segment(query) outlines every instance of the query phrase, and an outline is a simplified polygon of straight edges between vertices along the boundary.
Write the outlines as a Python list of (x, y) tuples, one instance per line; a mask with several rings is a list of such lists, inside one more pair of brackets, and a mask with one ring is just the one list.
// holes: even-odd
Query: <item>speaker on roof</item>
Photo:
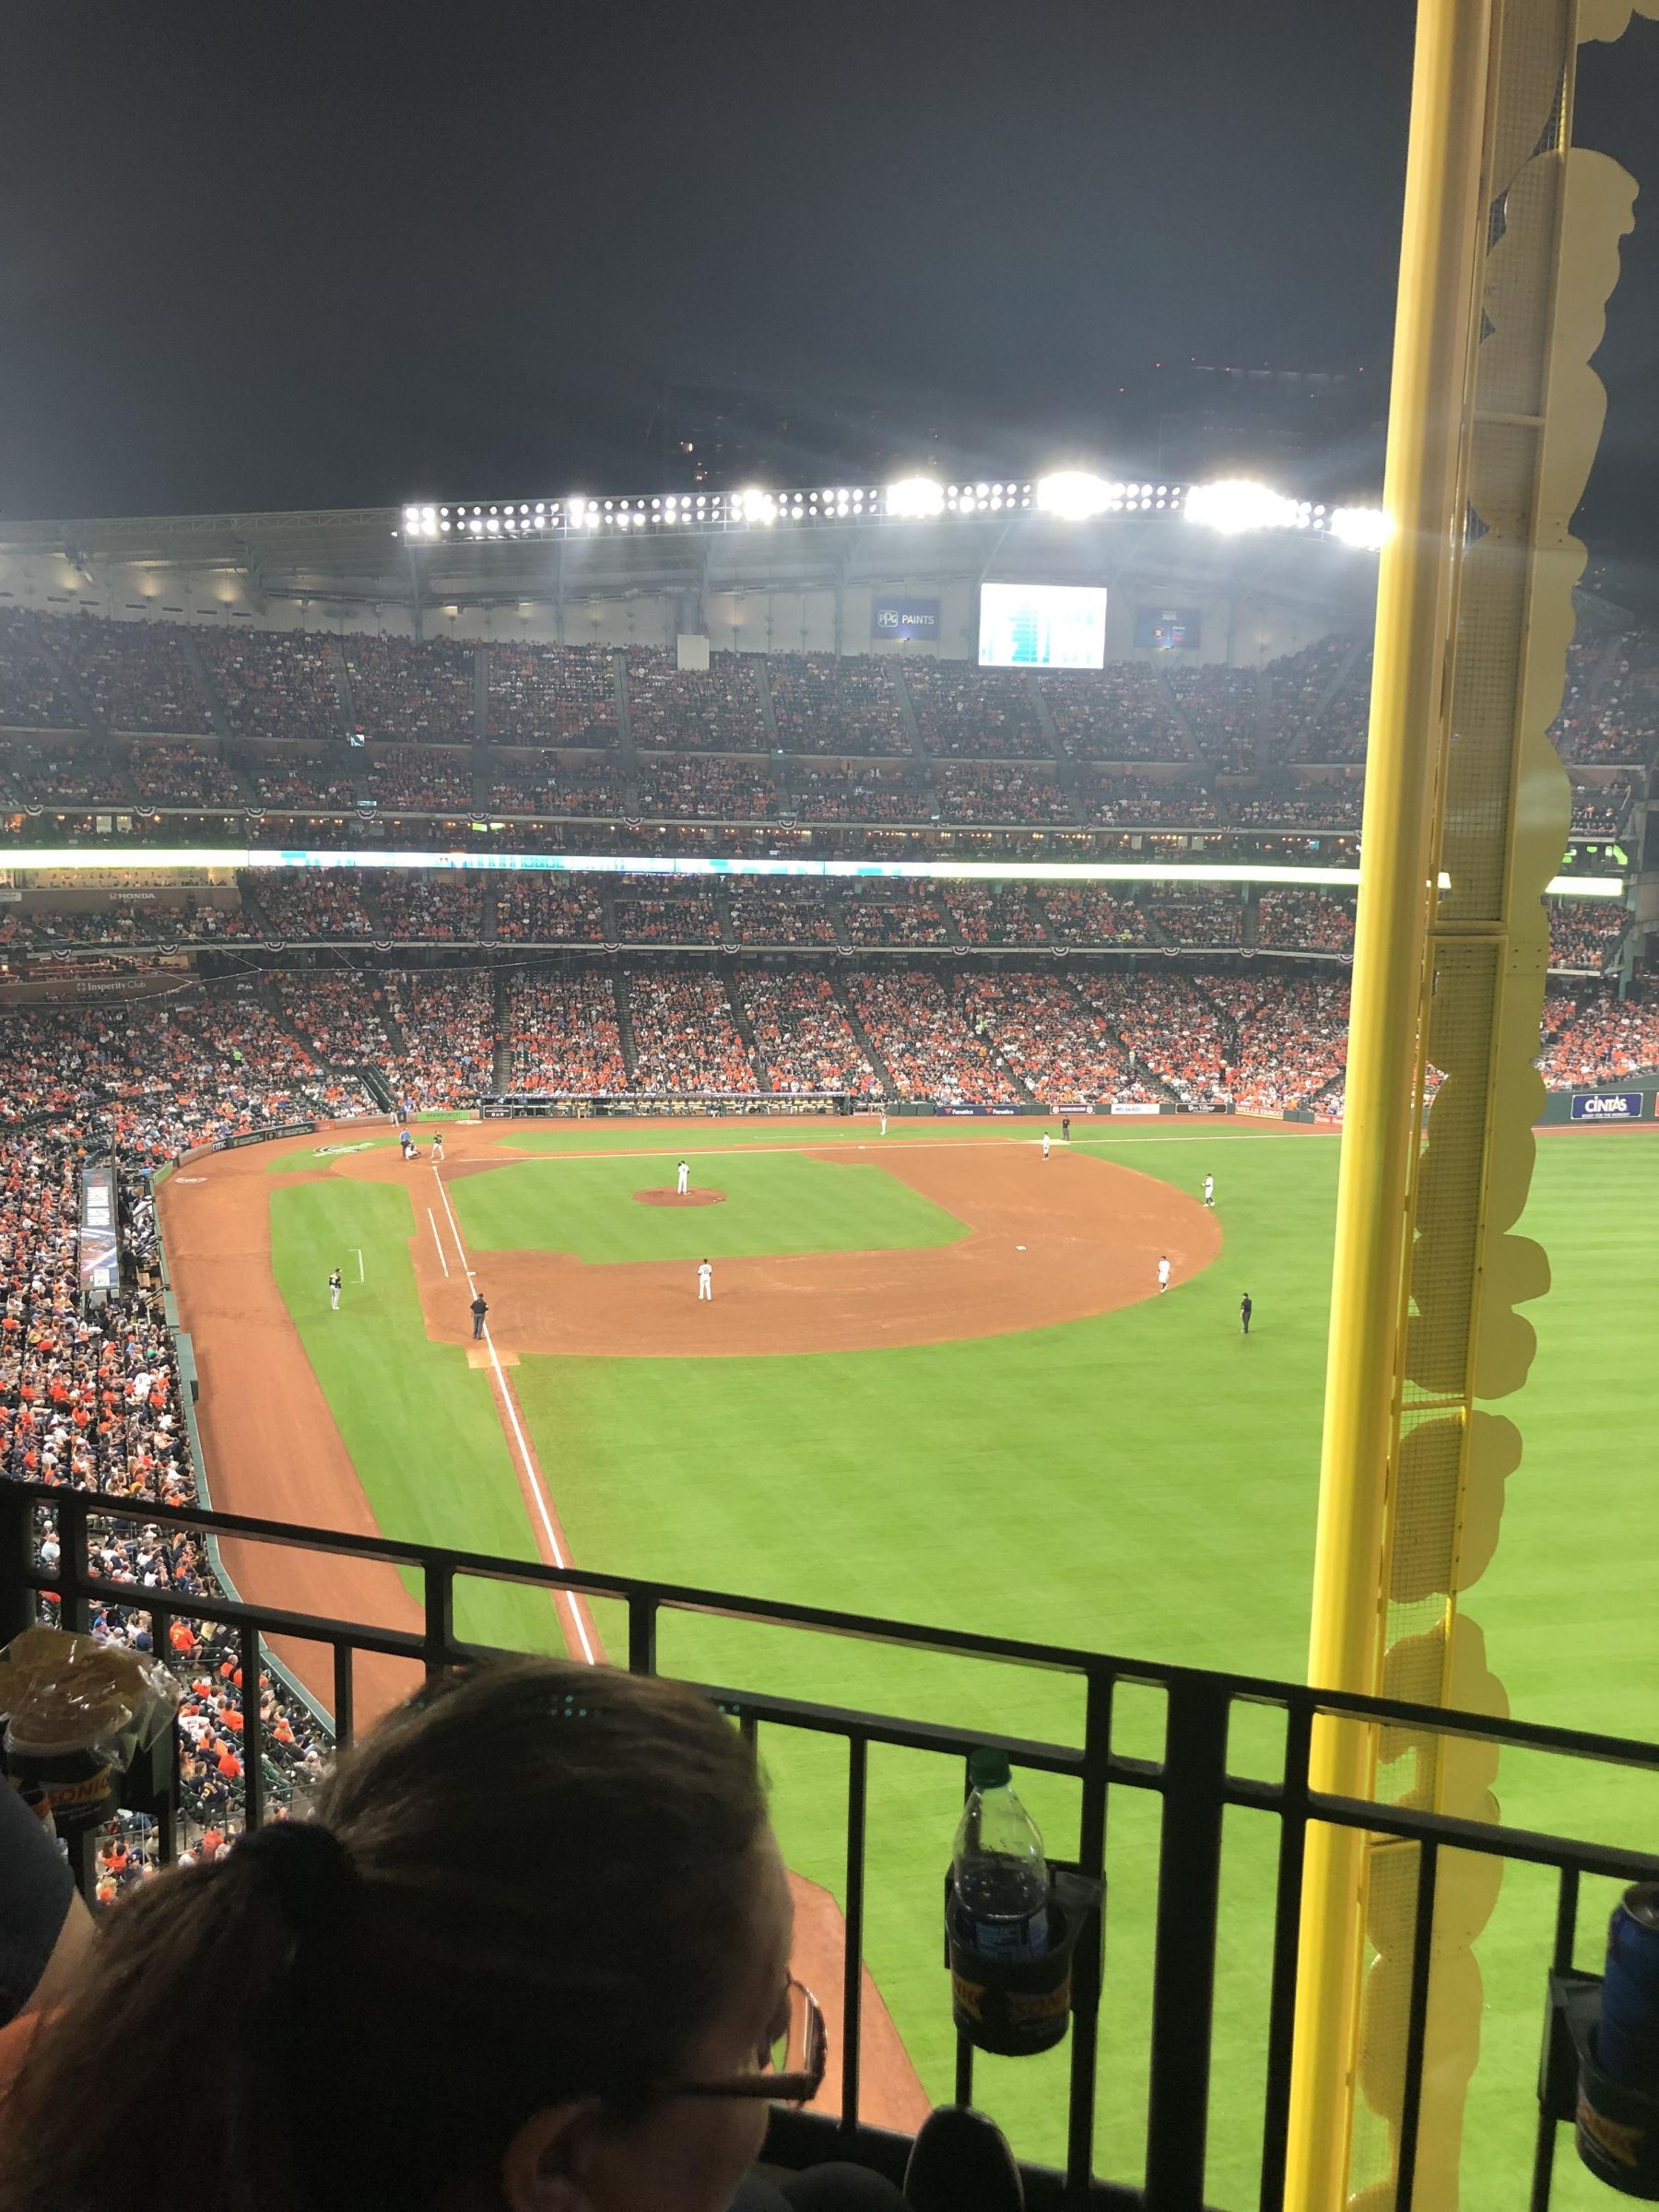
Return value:
[(710, 641), (706, 634), (682, 632), (677, 635), (677, 664), (679, 670), (685, 672), (708, 672), (710, 665)]

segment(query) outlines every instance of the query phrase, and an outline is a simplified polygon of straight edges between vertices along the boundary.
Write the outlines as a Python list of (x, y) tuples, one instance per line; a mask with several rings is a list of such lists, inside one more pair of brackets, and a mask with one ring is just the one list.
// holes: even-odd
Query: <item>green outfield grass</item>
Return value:
[(721, 1192), (723, 1204), (685, 1209), (640, 1205), (633, 1194), (644, 1190), (674, 1193), (679, 1151), (643, 1158), (520, 1160), (450, 1184), (450, 1194), (465, 1242), (472, 1251), (542, 1249), (571, 1253), (593, 1264), (933, 1246), (956, 1241), (969, 1233), (965, 1225), (877, 1167), (839, 1164), (789, 1152), (756, 1153), (700, 1162), (692, 1189)]
[[(576, 1557), (587, 1564), (753, 1594), (1295, 1678), (1305, 1658), (1336, 1151), (1335, 1140), (1177, 1126), (1086, 1137), (1087, 1147), (1194, 1192), (1213, 1168), (1225, 1245), (1213, 1267), (1161, 1300), (1030, 1335), (854, 1355), (695, 1361), (525, 1359), (512, 1378)], [(1659, 1195), (1659, 1144), (1623, 1132), (1544, 1140), (1525, 1226), (1550, 1252), (1556, 1289), (1531, 1311), (1540, 1339), (1532, 1383), (1512, 1406), (1526, 1436), (1495, 1561), (1466, 1604), (1517, 1714), (1640, 1735), (1659, 1735), (1659, 1613), (1651, 1603), (1644, 1525), (1659, 1241), (1631, 1234)], [(534, 1557), (529, 1520), (483, 1375), (423, 1337), (409, 1262), (411, 1193), (340, 1179), (271, 1188), (276, 1271), (383, 1529), (455, 1547)], [(1077, 1737), (1080, 1699), (1065, 1678), (688, 1616), (665, 1624), (663, 1664), (701, 1679), (1037, 1736)], [(935, 1918), (961, 1778), (950, 1761), (891, 1753), (873, 1759), (866, 1945), (871, 1967), (930, 2090), (949, 2094), (951, 2049)], [(1552, 1894), (1544, 1881), (1515, 1872), (1479, 1947), (1489, 2001), (1467, 2133), (1465, 2206), (1523, 2202)], [(1229, 2206), (1252, 2200), (1262, 2079), (1273, 1825), (1243, 1812), (1230, 1818), (1208, 2199)], [(487, 1248), (472, 1210), (490, 1187), (540, 1174), (549, 1194), (580, 1175), (584, 1222), (613, 1207), (625, 1243), (712, 1224), (733, 1206), (682, 1216), (630, 1205), (647, 1161), (712, 1146), (742, 1153), (698, 1171), (724, 1186), (768, 1167), (867, 1181), (861, 1171), (741, 1154), (841, 1138), (825, 1124), (739, 1124), (650, 1133), (601, 1124), (513, 1131), (516, 1147), (580, 1154), (637, 1145), (642, 1159), (509, 1169), (452, 1186), (469, 1243)], [(1113, 1794), (1100, 2169), (1129, 2182), (1140, 2173), (1157, 1803)], [(1626, 1778), (1510, 1759), (1498, 1784), (1507, 1818), (1641, 1843), (1659, 1829), (1659, 1808)], [(839, 1890), (845, 1780), (832, 1742), (762, 1735), (785, 1851), (798, 1870)], [(1060, 2157), (1065, 2065), (1058, 2058), (986, 2067), (982, 2094), (1033, 2157)], [(550, 1607), (519, 1591), (470, 1592), (462, 1628), (478, 1640), (559, 1649)], [(1027, 1794), (1057, 1853), (1075, 1849), (1077, 1807), (1068, 1785), (1029, 1776)], [(1156, 1753), (1161, 1715), (1147, 1695), (1121, 1700), (1121, 1747)], [(1241, 1725), (1235, 1763), (1270, 1770), (1273, 1730)], [(1594, 2185), (1562, 2157), (1556, 2202), (1576, 2212)], [(888, 1142), (942, 1138), (939, 1124), (895, 1123)], [(347, 1268), (346, 1311), (326, 1312), (325, 1276)], [(1235, 1310), (1242, 1288), (1255, 1299), (1254, 1335), (1241, 1341)], [(598, 1605), (599, 1630), (620, 1651), (620, 1624)], [(994, 1127), (979, 1122), (947, 1135), (983, 1143)]]

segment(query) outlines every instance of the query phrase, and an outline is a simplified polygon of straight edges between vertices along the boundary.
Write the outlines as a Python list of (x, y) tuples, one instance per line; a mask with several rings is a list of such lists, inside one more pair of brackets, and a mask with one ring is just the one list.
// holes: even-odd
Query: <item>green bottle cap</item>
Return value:
[(979, 1748), (970, 1755), (969, 1772), (972, 1786), (981, 1790), (1008, 1785), (1012, 1774), (1007, 1755), (997, 1748)]

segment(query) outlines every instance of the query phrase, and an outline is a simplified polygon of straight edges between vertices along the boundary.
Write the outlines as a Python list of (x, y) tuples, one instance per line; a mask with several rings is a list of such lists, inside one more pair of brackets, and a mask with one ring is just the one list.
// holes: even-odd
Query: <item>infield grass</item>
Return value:
[[(1148, 1131), (1087, 1138), (1089, 1148), (1194, 1191), (1212, 1167), (1226, 1244), (1215, 1265), (1161, 1300), (1030, 1335), (860, 1354), (704, 1361), (526, 1358), (512, 1377), (575, 1557), (599, 1567), (754, 1595), (1297, 1678), (1305, 1663), (1336, 1149), (1335, 1140)], [(1613, 1131), (1543, 1140), (1525, 1227), (1551, 1253), (1554, 1294), (1528, 1309), (1540, 1346), (1528, 1390), (1508, 1405), (1526, 1440), (1494, 1562), (1465, 1602), (1518, 1715), (1641, 1736), (1659, 1735), (1659, 1623), (1645, 1533), (1659, 1241), (1630, 1234), (1659, 1200), (1659, 1141)], [(272, 1190), (276, 1269), (383, 1530), (459, 1548), (535, 1556), (526, 1513), (483, 1375), (423, 1337), (407, 1254), (414, 1221), (406, 1192), (334, 1180)], [(706, 1681), (1039, 1738), (1080, 1740), (1080, 1695), (1066, 1677), (690, 1615), (663, 1625), (664, 1668)], [(952, 2047), (937, 1936), (940, 1880), (960, 1798), (959, 1769), (921, 1753), (872, 1754), (865, 1956), (931, 2094), (949, 2095)], [(1463, 2203), (1482, 2210), (1524, 2200), (1554, 1884), (1514, 1869), (1478, 1947), (1488, 1999), (1465, 2133)], [(1253, 2201), (1262, 2088), (1275, 1823), (1242, 1810), (1228, 1817), (1208, 2201), (1231, 2207)], [(1143, 2158), (1146, 2034), (1159, 1803), (1125, 1787), (1112, 1792), (1098, 2171), (1134, 2183)], [(1627, 1773), (1510, 1757), (1497, 1787), (1508, 1820), (1641, 1845), (1659, 1831), (1656, 1794)], [(845, 1754), (830, 1739), (765, 1728), (760, 1740), (789, 1863), (840, 1894)], [(982, 2063), (979, 2094), (1031, 2157), (1061, 2159), (1065, 2059)], [(560, 1649), (550, 1609), (519, 1591), (472, 1591), (463, 1631), (483, 1641)], [(1066, 1783), (1027, 1773), (1019, 1783), (1057, 1856), (1076, 1851), (1077, 1795)], [(1162, 1716), (1154, 1697), (1124, 1695), (1117, 1747), (1157, 1757)], [(373, 1297), (348, 1288), (346, 1315), (326, 1312), (325, 1274), (346, 1245), (364, 1247)], [(699, 1135), (746, 1151), (792, 1137), (788, 1124), (673, 1131), (669, 1163)], [(1234, 1770), (1271, 1772), (1274, 1729), (1251, 1716), (1235, 1732)], [(625, 1129), (595, 1124), (547, 1131), (547, 1151), (614, 1149)], [(637, 1208), (618, 1191), (629, 1237), (718, 1218)], [(1570, 2212), (1594, 2202), (1591, 2181), (1563, 2154), (1554, 2200)], [(1603, 1892), (1587, 1885), (1580, 1961), (1594, 1963)], [(1242, 1288), (1255, 1299), (1254, 1334), (1240, 1339), (1235, 1309)], [(510, 1170), (451, 1186), (469, 1205)], [(594, 1614), (615, 1653), (621, 1627), (602, 1603)], [(794, 1141), (839, 1141), (821, 1123)], [(720, 1181), (760, 1159), (719, 1161)]]
[(639, 1203), (638, 1192), (674, 1194), (678, 1152), (642, 1158), (513, 1161), (447, 1185), (466, 1244), (474, 1251), (539, 1249), (576, 1253), (583, 1262), (597, 1264), (937, 1246), (967, 1236), (966, 1225), (877, 1167), (837, 1163), (782, 1151), (700, 1161), (691, 1188), (722, 1194), (719, 1205), (665, 1206)]

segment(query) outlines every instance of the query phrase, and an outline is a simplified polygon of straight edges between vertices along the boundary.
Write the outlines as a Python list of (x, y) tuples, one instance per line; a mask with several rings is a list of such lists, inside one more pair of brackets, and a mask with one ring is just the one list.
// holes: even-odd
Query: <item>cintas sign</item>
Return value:
[(1643, 1098), (1641, 1093), (1575, 1093), (1571, 1099), (1571, 1118), (1576, 1122), (1620, 1122), (1638, 1121), (1642, 1118)]

